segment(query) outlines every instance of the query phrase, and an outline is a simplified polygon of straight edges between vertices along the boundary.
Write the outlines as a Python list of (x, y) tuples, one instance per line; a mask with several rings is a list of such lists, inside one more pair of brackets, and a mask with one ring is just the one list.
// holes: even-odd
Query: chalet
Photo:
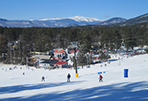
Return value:
[(63, 49), (54, 49), (54, 53), (53, 51), (54, 55), (54, 57), (64, 59), (68, 57), (68, 51)]

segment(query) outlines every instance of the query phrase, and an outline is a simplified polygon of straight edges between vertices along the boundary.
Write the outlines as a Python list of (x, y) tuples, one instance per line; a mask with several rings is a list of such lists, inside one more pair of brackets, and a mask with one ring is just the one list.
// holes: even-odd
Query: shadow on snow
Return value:
[[(95, 101), (116, 101), (139, 101), (139, 100), (143, 101), (147, 101), (148, 99), (147, 95), (148, 93), (148, 82), (144, 81), (143, 82), (129, 83), (123, 82), (125, 83), (119, 83), (110, 85), (94, 87), (94, 88), (85, 89), (75, 90), (67, 92), (61, 93), (56, 93), (58, 92), (43, 94), (37, 95), (25, 98), (19, 97), (10, 98), (4, 99), (0, 99), (2, 101), (8, 100), (21, 101), (25, 100), (34, 101), (32, 100), (41, 101), (85, 101), (83, 100), (88, 101), (88, 100)], [(7, 93), (16, 92), (20, 91), (25, 90), (39, 89), (48, 87), (61, 86), (66, 84), (68, 86), (70, 84), (74, 85), (75, 87), (74, 83), (80, 83), (78, 82), (69, 83), (69, 84), (66, 81), (65, 83), (53, 84), (47, 83), (49, 84), (41, 84), (34, 86), (27, 87), (21, 86), (12, 86), (7, 88), (7, 87), (0, 88), (0, 92), (3, 93)], [(140, 89), (137, 88), (141, 87), (140, 88)], [(141, 89), (142, 88), (144, 89)], [(2, 90), (4, 91), (1, 91)]]
[(33, 90), (37, 89), (35, 90), (39, 89), (53, 87), (65, 85), (68, 85), (80, 82), (83, 82), (81, 81), (72, 81), (74, 82), (66, 83), (68, 82), (56, 83), (47, 83), (35, 84), (31, 84), (19, 85), (4, 87), (0, 87), (0, 94), (14, 93), (26, 90)]

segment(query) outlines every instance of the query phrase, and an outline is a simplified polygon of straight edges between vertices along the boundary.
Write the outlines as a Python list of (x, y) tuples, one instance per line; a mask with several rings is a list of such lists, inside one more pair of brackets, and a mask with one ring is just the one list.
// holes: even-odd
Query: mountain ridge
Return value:
[(73, 16), (75, 17), (71, 17), (59, 18), (53, 18), (39, 19), (39, 21), (55, 20), (59, 20), (70, 19), (80, 22), (81, 21), (91, 22), (96, 21), (103, 21), (96, 18), (93, 18), (81, 16)]
[(129, 19), (127, 19), (120, 17), (116, 17), (106, 20), (103, 21), (96, 18), (92, 18), (80, 16), (69, 17), (61, 18), (51, 18), (35, 20), (34, 19), (26, 20), (9, 20), (1, 18), (0, 19), (0, 26), (5, 27), (62, 27), (77, 26), (94, 25), (116, 25), (123, 26), (135, 24), (139, 23), (148, 22), (148, 13), (141, 15), (137, 17)]
[(141, 15), (134, 18), (132, 18), (120, 24), (122, 26), (131, 25), (135, 24), (148, 22), (148, 13)]
[(34, 19), (28, 20), (5, 20), (5, 22), (2, 18), (2, 21), (0, 18), (0, 26), (5, 27), (68, 27), (70, 25), (88, 25), (95, 24), (100, 22), (99, 19), (93, 18), (84, 17), (80, 16), (76, 16), (74, 17), (61, 18), (57, 18), (49, 19), (50, 18), (45, 19), (33, 20)]
[(127, 21), (127, 19), (119, 17), (116, 17), (112, 18), (108, 20), (98, 23), (98, 25), (108, 25), (121, 23)]

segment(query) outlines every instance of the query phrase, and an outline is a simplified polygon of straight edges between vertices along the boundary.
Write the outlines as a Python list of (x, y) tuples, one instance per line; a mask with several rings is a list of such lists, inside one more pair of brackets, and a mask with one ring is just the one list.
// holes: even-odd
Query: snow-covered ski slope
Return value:
[[(144, 54), (144, 55), (135, 56), (127, 58), (127, 56), (121, 57), (120, 56), (120, 60), (111, 62), (110, 64), (108, 63), (104, 63), (92, 65), (88, 68), (84, 67), (83, 70), (80, 66), (78, 70), (79, 77), (77, 79), (75, 76), (75, 70), (73, 69), (65, 69), (67, 68), (60, 69), (48, 70), (42, 69), (38, 69), (31, 67), (21, 66), (17, 66), (17, 68), (12, 70), (9, 70), (10, 66), (12, 68), (16, 65), (8, 65), (0, 64), (0, 101), (31, 101), (35, 100), (40, 101), (140, 101), (148, 101), (148, 54)], [(98, 82), (98, 72), (102, 72), (103, 80), (103, 82)], [(128, 69), (128, 78), (124, 78), (124, 69)], [(67, 74), (70, 73), (72, 77), (71, 78), (71, 82), (67, 82)], [(42, 75), (43, 76), (45, 76), (45, 82), (41, 82)], [(119, 59), (119, 56), (115, 57), (113, 57)], [(22, 69), (19, 68), (22, 67)], [(22, 74), (25, 73), (25, 75)]]

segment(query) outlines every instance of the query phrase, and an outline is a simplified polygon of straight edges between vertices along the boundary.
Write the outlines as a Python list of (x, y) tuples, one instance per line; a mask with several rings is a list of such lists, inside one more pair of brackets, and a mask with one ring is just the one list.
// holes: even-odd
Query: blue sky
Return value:
[(55, 18), (62, 18), (67, 17), (80, 16), (97, 18), (101, 20), (109, 19), (115, 17), (120, 17), (128, 19), (135, 17), (136, 17), (143, 14), (148, 13), (148, 8), (147, 3), (148, 5), (148, 0), (0, 0), (0, 18), (4, 18), (10, 20), (23, 20), (36, 19)]

